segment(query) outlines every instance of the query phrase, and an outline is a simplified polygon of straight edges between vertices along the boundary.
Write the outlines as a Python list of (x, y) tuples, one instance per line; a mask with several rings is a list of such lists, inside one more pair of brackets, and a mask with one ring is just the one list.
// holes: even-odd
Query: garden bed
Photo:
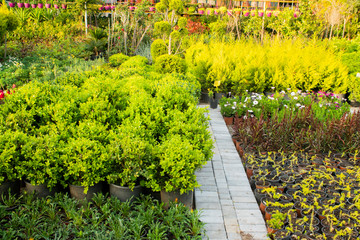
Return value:
[[(360, 186), (359, 169), (359, 113), (351, 114), (348, 105), (331, 94), (322, 92), (315, 94), (308, 94), (290, 93), (286, 96), (277, 94), (267, 96), (254, 94), (238, 98), (221, 100), (221, 111), (233, 137), (233, 141), (242, 159), (250, 184), (267, 224), (269, 236), (274, 239), (282, 239), (288, 237), (295, 239), (357, 239), (359, 223), (359, 199), (358, 194)], [(232, 117), (231, 112), (235, 114), (234, 120), (229, 120), (225, 117)]]
[(100, 194), (96, 195), (91, 202), (74, 200), (66, 194), (56, 194), (55, 197), (41, 198), (37, 198), (32, 194), (25, 194), (18, 197), (12, 194), (8, 197), (3, 196), (0, 202), (0, 235), (2, 239), (201, 239), (204, 229), (204, 224), (199, 221), (199, 214), (196, 210), (191, 211), (181, 203), (171, 203), (169, 209), (165, 210), (163, 204), (149, 197), (142, 196), (134, 202), (122, 202), (116, 198)]

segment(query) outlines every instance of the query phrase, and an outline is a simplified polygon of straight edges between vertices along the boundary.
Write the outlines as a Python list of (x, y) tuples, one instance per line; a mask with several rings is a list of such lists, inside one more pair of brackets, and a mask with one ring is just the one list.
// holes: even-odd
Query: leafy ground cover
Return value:
[(31, 194), (3, 196), (0, 200), (0, 238), (5, 239), (106, 239), (202, 239), (201, 235), (204, 230), (204, 223), (199, 221), (199, 212), (195, 210), (191, 211), (181, 203), (171, 202), (169, 209), (165, 210), (163, 204), (149, 197), (143, 196), (132, 203), (128, 202), (121, 202), (117, 198), (109, 197), (99, 194), (94, 197), (91, 202), (84, 202), (75, 200), (66, 194), (59, 193), (54, 196), (40, 199)]

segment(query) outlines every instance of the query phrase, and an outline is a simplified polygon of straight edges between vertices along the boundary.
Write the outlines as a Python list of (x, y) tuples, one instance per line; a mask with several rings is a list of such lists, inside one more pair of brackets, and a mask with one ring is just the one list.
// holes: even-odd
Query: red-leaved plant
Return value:
[(310, 106), (296, 113), (288, 112), (282, 116), (276, 115), (270, 118), (266, 118), (262, 115), (258, 118), (247, 115), (243, 117), (236, 117), (233, 128), (236, 138), (241, 144), (245, 151), (255, 152), (260, 151), (276, 151), (280, 150), (285, 152), (305, 150), (309, 152), (320, 153), (332, 151), (333, 152), (354, 152), (360, 148), (360, 113), (346, 114), (340, 119), (335, 119), (324, 122), (315, 118), (314, 114), (311, 110)]

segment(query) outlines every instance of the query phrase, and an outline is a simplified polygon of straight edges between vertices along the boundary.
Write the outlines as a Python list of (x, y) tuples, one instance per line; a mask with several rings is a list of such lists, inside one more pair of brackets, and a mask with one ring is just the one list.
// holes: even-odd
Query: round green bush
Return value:
[(121, 68), (132, 68), (145, 67), (148, 63), (148, 59), (145, 57), (138, 55), (131, 57), (122, 64), (121, 63)]
[(162, 39), (158, 39), (154, 41), (151, 46), (151, 53), (152, 61), (155, 62), (158, 57), (167, 53), (167, 48), (165, 43)]
[(109, 57), (109, 64), (113, 67), (117, 67), (119, 66), (123, 63), (129, 59), (129, 56), (125, 55), (121, 53), (117, 53), (119, 54), (115, 54)]
[(175, 55), (162, 55), (157, 58), (155, 65), (155, 70), (160, 73), (171, 73), (175, 72), (180, 73), (185, 73), (186, 69), (186, 65), (185, 60)]
[(171, 24), (169, 22), (165, 21), (159, 21), (154, 24), (154, 33), (158, 35), (159, 36), (168, 36), (171, 32)]

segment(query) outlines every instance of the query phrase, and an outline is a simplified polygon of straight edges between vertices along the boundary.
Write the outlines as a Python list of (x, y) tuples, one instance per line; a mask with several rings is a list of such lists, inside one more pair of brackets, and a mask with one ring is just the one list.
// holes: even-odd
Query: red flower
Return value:
[(124, 32), (124, 29), (123, 28), (120, 30)]
[(4, 94), (3, 90), (0, 90), (0, 99), (3, 99), (4, 98)]

